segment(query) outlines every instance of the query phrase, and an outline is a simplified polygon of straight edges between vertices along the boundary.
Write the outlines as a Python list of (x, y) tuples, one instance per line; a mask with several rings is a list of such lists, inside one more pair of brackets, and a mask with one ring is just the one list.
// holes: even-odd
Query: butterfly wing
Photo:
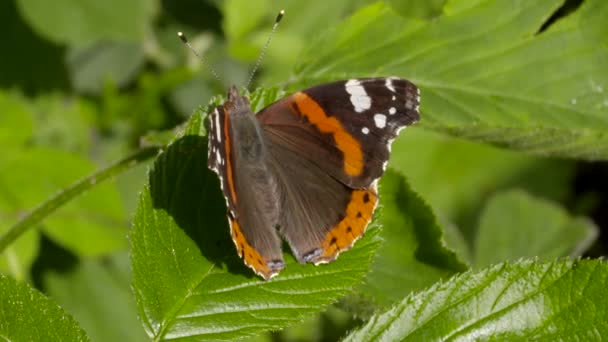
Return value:
[(356, 240), (363, 235), (377, 204), (376, 180), (383, 174), (389, 155), (391, 142), (402, 128), (418, 120), (418, 90), (413, 84), (405, 80), (392, 78), (374, 78), (343, 81), (326, 84), (295, 93), (273, 104), (259, 113), (257, 117), (264, 129), (271, 156), (269, 163), (274, 171), (282, 193), (280, 229), (300, 262), (312, 262), (316, 264), (334, 260), (340, 252), (351, 247)]
[(276, 192), (273, 185), (265, 181), (269, 179), (265, 170), (245, 162), (236, 157), (239, 141), (234, 140), (231, 117), (225, 106), (216, 108), (210, 115), (210, 124), (208, 154), (208, 167), (218, 174), (221, 186), (226, 198), (231, 235), (239, 256), (244, 259), (245, 264), (251, 268), (259, 275), (267, 279), (277, 274), (284, 267), (280, 238), (275, 228), (278, 223), (278, 207), (274, 199)]
[(297, 260), (302, 263), (309, 262), (316, 264), (333, 261), (341, 251), (349, 249), (358, 238), (362, 236), (370, 221), (377, 202), (377, 193), (374, 185), (364, 189), (352, 189), (330, 175), (313, 162), (294, 153), (279, 142), (278, 137), (271, 134), (267, 138), (273, 143), (269, 144), (269, 164), (275, 175), (282, 195), (279, 226), (281, 234), (286, 238)]
[(391, 143), (401, 129), (419, 120), (419, 92), (417, 87), (407, 80), (396, 78), (366, 78), (328, 83), (297, 92), (273, 104), (260, 112), (257, 117), (266, 130), (270, 131), (281, 139), (288, 149), (316, 164), (323, 170), (350, 187), (365, 189), (383, 174), (389, 157)]

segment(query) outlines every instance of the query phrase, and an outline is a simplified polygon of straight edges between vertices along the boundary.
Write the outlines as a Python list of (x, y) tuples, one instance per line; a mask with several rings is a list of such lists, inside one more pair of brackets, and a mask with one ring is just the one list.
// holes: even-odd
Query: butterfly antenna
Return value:
[(205, 63), (205, 60), (197, 52), (190, 43), (184, 33), (180, 31), (177, 34), (180, 39), (184, 45), (186, 45), (194, 54), (209, 71), (214, 77), (217, 81), (221, 83), (221, 80), (218, 75), (215, 71), (209, 64)]
[(254, 76), (262, 61), (265, 55), (265, 53), (279, 24), (284, 15), (285, 11), (281, 10), (278, 14), (276, 18), (271, 31), (266, 42), (263, 47), (260, 53), (252, 71), (246, 84), (245, 88), (248, 89), (252, 81)]

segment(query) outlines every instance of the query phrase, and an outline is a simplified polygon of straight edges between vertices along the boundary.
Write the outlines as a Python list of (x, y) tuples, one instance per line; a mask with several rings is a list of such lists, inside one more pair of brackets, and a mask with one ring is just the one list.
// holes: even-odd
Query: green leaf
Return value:
[(433, 18), (441, 14), (443, 6), (449, 0), (435, 0), (427, 1), (405, 0), (389, 0), (388, 2), (396, 12), (400, 13), (402, 16), (406, 17), (424, 19), (428, 19)]
[(274, 20), (279, 10), (285, 10), (285, 16), (273, 36), (272, 41), (264, 55), (262, 63), (263, 71), (258, 76), (261, 84), (277, 84), (284, 81), (291, 71), (302, 49), (311, 37), (315, 37), (320, 33), (319, 28), (338, 22), (351, 13), (364, 2), (371, 0), (336, 0), (332, 1), (316, 0), (301, 1), (295, 0), (265, 1), (232, 0), (223, 2), (225, 15), (223, 25), (229, 45), (230, 54), (244, 61), (254, 62), (269, 37)]
[[(35, 261), (38, 254), (39, 246), (39, 233), (36, 229), (26, 232), (16, 241), (5, 249), (0, 255), (0, 273), (8, 274), (20, 281), (27, 281), (30, 276), (30, 268)], [(4, 234), (8, 227), (9, 217), (0, 204), (0, 233)]]
[[(111, 184), (101, 184), (90, 192), (83, 195), (79, 200), (71, 202), (46, 219), (43, 224), (44, 231), (56, 242), (76, 254), (85, 256), (98, 255), (126, 247), (126, 222), (125, 215), (121, 206), (119, 194)], [(39, 148), (29, 150), (0, 168), (0, 187), (4, 196), (0, 196), (0, 208), (11, 222), (16, 222), (23, 212), (31, 210), (52, 195), (75, 180), (92, 171), (93, 167), (89, 162), (73, 155), (55, 150)]]
[(360, 282), (369, 269), (375, 251), (379, 244), (378, 229), (370, 226), (365, 237), (358, 241), (353, 249), (344, 253), (332, 264), (319, 266), (298, 264), (289, 253), (285, 253), (286, 269), (270, 281), (264, 281), (247, 268), (237, 254), (230, 238), (224, 203), (217, 176), (207, 168), (207, 141), (203, 136), (195, 135), (205, 131), (201, 112), (196, 112), (185, 129), (185, 135), (178, 139), (158, 157), (150, 174), (150, 182), (141, 195), (130, 240), (132, 244), (132, 266), (134, 273), (133, 285), (138, 303), (139, 314), (150, 337), (157, 339), (188, 337), (199, 339), (230, 340), (271, 330), (276, 330), (303, 320), (349, 292)]
[(597, 227), (589, 219), (582, 217), (572, 217), (562, 208), (550, 202), (531, 196), (522, 190), (513, 190), (496, 194), (488, 203), (481, 215), (479, 228), (474, 250), (474, 265), (479, 268), (506, 260), (514, 260), (524, 257), (538, 257), (547, 260), (563, 256), (580, 256), (595, 240), (598, 235)]
[(142, 67), (145, 61), (143, 49), (139, 43), (131, 42), (109, 42), (105, 41), (96, 43), (86, 47), (74, 48), (69, 51), (67, 57), (67, 64), (73, 86), (78, 92), (97, 94), (101, 93), (105, 82), (111, 82), (119, 87), (123, 87), (134, 79), (137, 75), (138, 70)]
[(467, 268), (452, 250), (448, 249), (442, 239), (442, 230), (438, 225), (430, 208), (419, 196), (410, 189), (403, 177), (389, 169), (380, 181), (380, 198), (382, 210), (379, 221), (383, 228), (382, 235), (384, 241), (372, 266), (372, 271), (367, 277), (365, 284), (361, 287), (360, 292), (366, 296), (372, 297), (375, 303), (384, 306), (389, 305), (413, 291), (429, 286), (439, 280), (450, 276)]
[(95, 341), (149, 341), (138, 320), (136, 304), (130, 286), (131, 277), (128, 257), (124, 253), (110, 256), (101, 260), (85, 259), (70, 270), (52, 271), (43, 274), (45, 292), (59, 304), (73, 315), (87, 332), (91, 339)]
[[(389, 165), (407, 176), (412, 186), (432, 207), (436, 215), (449, 222), (454, 222), (472, 241), (479, 214), (486, 200), (495, 192), (516, 187), (525, 189), (531, 193), (553, 200), (564, 200), (569, 190), (565, 185), (571, 183), (574, 173), (574, 163), (566, 160), (543, 159), (486, 145), (449, 137), (414, 127), (405, 131), (394, 142)], [(565, 186), (555, 186), (561, 183)]]
[[(23, 101), (16, 96), (0, 91), (0, 114), (0, 146), (5, 150), (12, 147), (20, 147), (31, 137), (33, 130), (33, 118), (31, 113)], [(1, 165), (2, 160), (0, 160)]]
[(438, 284), (421, 293), (410, 296), (386, 312), (376, 315), (364, 326), (347, 337), (345, 341), (360, 341), (383, 340), (388, 341), (499, 340), (503, 341), (560, 340), (600, 340), (608, 334), (608, 297), (604, 294), (608, 283), (608, 265), (599, 261), (581, 260), (565, 260), (548, 263), (526, 260), (514, 263), (504, 263), (475, 273), (470, 272), (457, 276), (442, 284)]
[(59, 0), (51, 2), (43, 0), (18, 0), (17, 4), (21, 13), (26, 20), (34, 29), (39, 34), (54, 42), (75, 45), (86, 45), (99, 40), (138, 41), (142, 40), (151, 21), (156, 0), (135, 0), (126, 2), (115, 0), (102, 1), (88, 0)]
[(20, 283), (9, 277), (0, 274), (0, 334), (6, 341), (88, 341), (88, 337), (73, 318), (53, 302), (36, 290), (24, 283)]
[(602, 0), (587, 0), (578, 10), (539, 33), (540, 28), (564, 1), (560, 0), (535, 1), (485, 0), (467, 9), (426, 22), (405, 19), (381, 3), (363, 9), (309, 46), (296, 70), (294, 86), (308, 85), (331, 79), (378, 75), (396, 75), (410, 79), (421, 88), (422, 125), (436, 130), (538, 154), (593, 159), (608, 159), (608, 98), (605, 91), (608, 87), (608, 50), (604, 38), (608, 35), (608, 25), (600, 25), (600, 18), (608, 17), (608, 8)]
[[(271, 6), (269, 1), (267, 0), (253, 2), (245, 0), (227, 0), (222, 3), (223, 7), (222, 12), (224, 13), (223, 30), (229, 39), (240, 40), (247, 34), (251, 32), (267, 15)], [(275, 11), (278, 12), (280, 8)]]
[(34, 135), (31, 141), (32, 145), (39, 146), (51, 147), (66, 151), (77, 153), (83, 156), (87, 156), (91, 150), (91, 126), (96, 113), (96, 109), (92, 101), (88, 101), (83, 98), (69, 96), (56, 92), (38, 96), (30, 102), (34, 113), (35, 121)]

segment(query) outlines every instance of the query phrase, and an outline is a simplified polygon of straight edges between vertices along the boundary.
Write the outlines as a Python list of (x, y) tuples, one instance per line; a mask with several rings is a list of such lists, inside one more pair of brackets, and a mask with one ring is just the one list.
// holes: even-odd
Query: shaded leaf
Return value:
[(0, 274), (0, 336), (9, 341), (88, 341), (88, 337), (75, 320), (56, 304), (38, 291), (23, 283), (19, 283), (10, 277)]
[(388, 170), (380, 182), (380, 198), (382, 209), (381, 215), (378, 221), (383, 227), (382, 236), (384, 241), (374, 261), (371, 273), (367, 276), (365, 284), (360, 289), (361, 293), (372, 298), (379, 305), (386, 306), (416, 290), (426, 287), (443, 278), (447, 278), (454, 274), (467, 268), (454, 252), (446, 247), (442, 237), (442, 232), (430, 208), (421, 198), (410, 189), (403, 177), (394, 171)]
[(546, 260), (564, 256), (580, 256), (598, 236), (598, 229), (589, 219), (582, 217), (572, 217), (562, 208), (555, 204), (532, 196), (520, 190), (512, 190), (497, 194), (490, 200), (482, 213), (474, 250), (474, 265), (479, 268), (507, 260), (514, 260), (524, 257), (539, 257)]
[(19, 88), (26, 93), (31, 93), (70, 88), (66, 69), (64, 65), (64, 52), (61, 47), (44, 39), (33, 31), (18, 11), (16, 1), (0, 1), (0, 23), (4, 37), (3, 45), (7, 47), (0, 55), (0, 87), (5, 88)]
[(386, 312), (376, 315), (364, 326), (347, 337), (345, 341), (396, 340), (408, 341), (457, 340), (506, 340), (511, 341), (550, 340), (601, 340), (608, 332), (608, 297), (604, 294), (608, 281), (608, 269), (604, 262), (585, 260), (565, 260), (548, 263), (526, 260), (513, 263), (505, 263), (477, 272), (470, 272), (457, 276), (442, 284), (438, 284), (425, 291), (408, 297)]

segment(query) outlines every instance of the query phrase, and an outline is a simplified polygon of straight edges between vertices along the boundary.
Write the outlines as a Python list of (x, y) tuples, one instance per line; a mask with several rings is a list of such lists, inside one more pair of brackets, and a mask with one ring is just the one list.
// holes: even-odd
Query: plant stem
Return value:
[(135, 166), (152, 157), (154, 157), (161, 147), (156, 146), (152, 147), (146, 147), (138, 150), (129, 156), (74, 183), (65, 189), (44, 202), (28, 214), (23, 217), (14, 225), (7, 230), (0, 238), (0, 253), (30, 228), (35, 226), (61, 206), (98, 184), (107, 179)]

